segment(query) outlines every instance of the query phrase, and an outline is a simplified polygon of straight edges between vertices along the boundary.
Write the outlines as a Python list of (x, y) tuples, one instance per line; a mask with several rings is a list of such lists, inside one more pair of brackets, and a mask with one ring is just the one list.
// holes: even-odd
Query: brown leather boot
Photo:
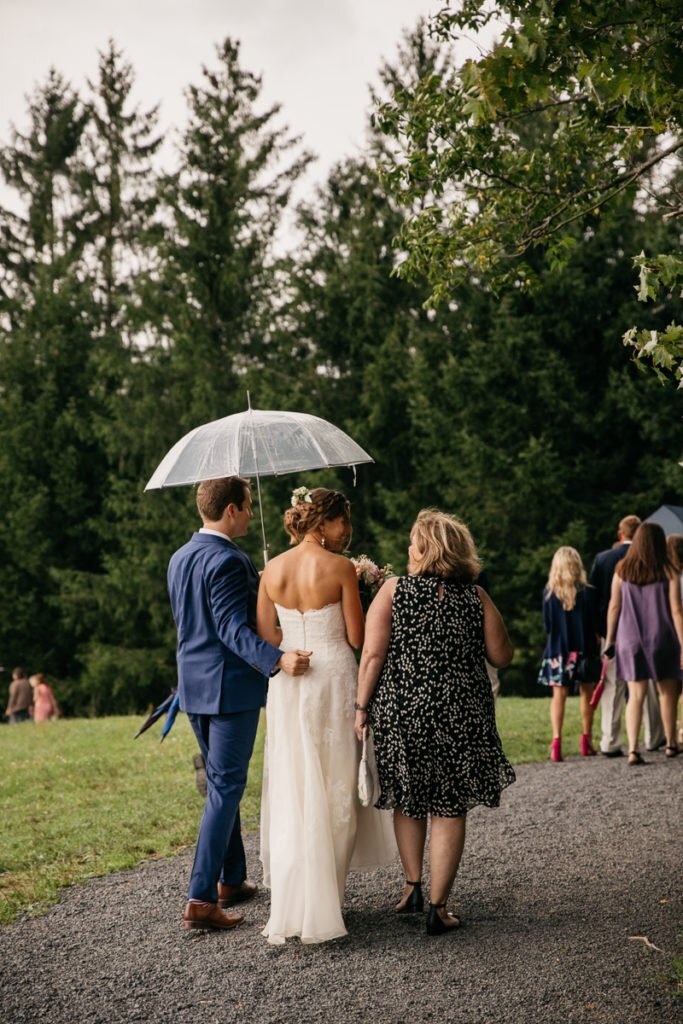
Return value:
[(236, 903), (243, 902), (256, 896), (259, 887), (254, 883), (246, 880), (238, 885), (228, 885), (218, 882), (218, 905), (222, 908), (228, 907)]
[(183, 928), (188, 929), (230, 929), (236, 927), (244, 920), (243, 915), (234, 912), (230, 913), (221, 909), (217, 903), (205, 905), (188, 902), (183, 913)]

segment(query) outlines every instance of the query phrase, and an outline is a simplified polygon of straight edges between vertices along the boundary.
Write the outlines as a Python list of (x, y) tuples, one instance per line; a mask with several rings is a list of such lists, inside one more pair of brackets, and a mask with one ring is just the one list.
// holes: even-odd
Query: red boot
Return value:
[(582, 756), (595, 756), (597, 752), (592, 746), (589, 735), (585, 733), (581, 735), (580, 744), (580, 751)]
[(563, 760), (561, 750), (561, 738), (553, 738), (551, 746), (550, 755), (551, 761), (556, 762), (560, 762)]

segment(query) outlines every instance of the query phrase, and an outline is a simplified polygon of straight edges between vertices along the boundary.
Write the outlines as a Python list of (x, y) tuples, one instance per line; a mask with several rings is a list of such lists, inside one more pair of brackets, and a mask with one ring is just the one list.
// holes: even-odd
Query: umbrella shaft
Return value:
[(261, 526), (263, 550), (263, 556), (264, 568), (268, 561), (268, 547), (266, 537), (264, 519), (263, 515), (262, 500), (259, 476), (257, 472), (256, 476), (258, 500), (259, 506), (259, 511)]

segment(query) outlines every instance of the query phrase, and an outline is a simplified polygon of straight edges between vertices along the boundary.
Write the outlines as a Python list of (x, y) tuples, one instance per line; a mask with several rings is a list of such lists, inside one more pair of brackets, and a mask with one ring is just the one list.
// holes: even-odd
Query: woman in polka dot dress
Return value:
[(412, 528), (407, 576), (386, 581), (369, 609), (359, 679), (355, 728), (358, 738), (368, 723), (372, 727), (381, 792), (377, 808), (393, 808), (396, 837), (406, 878), (404, 894), (396, 909), (400, 914), (423, 910), (421, 881), (428, 816), (431, 820), (430, 857), (430, 908), (427, 920), (427, 934), (443, 934), (460, 926), (460, 920), (445, 909), (464, 847), (466, 814), (474, 805), (498, 806), (501, 791), (515, 780), (515, 774), (504, 754), (496, 728), (494, 703), (484, 658), (498, 668), (508, 665), (514, 652), (501, 617), (487, 593), (473, 583), (481, 566), (468, 528), (455, 517), (433, 510), (422, 510)]

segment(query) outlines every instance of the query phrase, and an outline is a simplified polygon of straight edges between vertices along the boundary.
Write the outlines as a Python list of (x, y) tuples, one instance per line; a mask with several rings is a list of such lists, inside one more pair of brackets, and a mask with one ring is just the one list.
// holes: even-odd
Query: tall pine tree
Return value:
[[(119, 550), (118, 525), (134, 519), (149, 454), (144, 443), (158, 428), (154, 394), (160, 384), (151, 358), (158, 325), (147, 300), (158, 271), (163, 230), (158, 215), (159, 174), (153, 161), (160, 145), (156, 109), (141, 113), (133, 101), (134, 76), (132, 68), (112, 41), (100, 55), (97, 80), (90, 83), (89, 118), (79, 153), (76, 187), (83, 210), (83, 273), (89, 282), (93, 300), (93, 357), (97, 361), (93, 387), (98, 405), (93, 428), (105, 454), (101, 509), (91, 523), (98, 536), (99, 561), (92, 571), (65, 570), (58, 574), (63, 621), (77, 651), (81, 682), (73, 704), (96, 711), (115, 706), (125, 693), (123, 706), (134, 706), (138, 693), (149, 687), (150, 668), (164, 663), (165, 650), (150, 657), (147, 643), (141, 649), (135, 638), (135, 622), (149, 619), (148, 597), (156, 608), (157, 591), (135, 590), (115, 572)], [(121, 644), (125, 644), (125, 658), (121, 657)]]
[(90, 527), (91, 518), (97, 515), (104, 476), (102, 450), (93, 428), (95, 408), (91, 330), (92, 297), (81, 272), (83, 210), (73, 196), (77, 156), (88, 114), (79, 98), (56, 71), (51, 71), (44, 85), (37, 88), (29, 103), (27, 129), (13, 132), (11, 143), (2, 153), (0, 165), (19, 212), (3, 210), (0, 215), (2, 277), (0, 287), (0, 377), (3, 386), (0, 407), (0, 487), (5, 508), (0, 527), (0, 648), (4, 662), (19, 662), (32, 669), (67, 675), (74, 670), (73, 647), (61, 627), (53, 568), (91, 569), (98, 561), (97, 535)]
[(270, 357), (264, 330), (269, 310), (277, 300), (272, 245), (293, 184), (309, 160), (284, 128), (276, 126), (278, 107), (259, 110), (261, 81), (240, 66), (238, 45), (228, 40), (217, 51), (217, 67), (204, 69), (202, 83), (189, 89), (189, 122), (183, 136), (178, 169), (160, 184), (164, 233), (158, 249), (158, 262), (140, 283), (141, 313), (140, 329), (145, 328), (145, 344), (135, 352), (111, 441), (121, 447), (117, 461), (113, 450), (106, 523), (109, 534), (101, 577), (88, 581), (94, 615), (87, 628), (82, 653), (85, 678), (99, 710), (133, 710), (165, 693), (175, 680), (174, 630), (166, 593), (166, 566), (172, 550), (187, 539), (198, 521), (192, 491), (185, 488), (143, 494), (144, 484), (167, 449), (185, 432), (199, 424), (246, 408), (245, 375)]

